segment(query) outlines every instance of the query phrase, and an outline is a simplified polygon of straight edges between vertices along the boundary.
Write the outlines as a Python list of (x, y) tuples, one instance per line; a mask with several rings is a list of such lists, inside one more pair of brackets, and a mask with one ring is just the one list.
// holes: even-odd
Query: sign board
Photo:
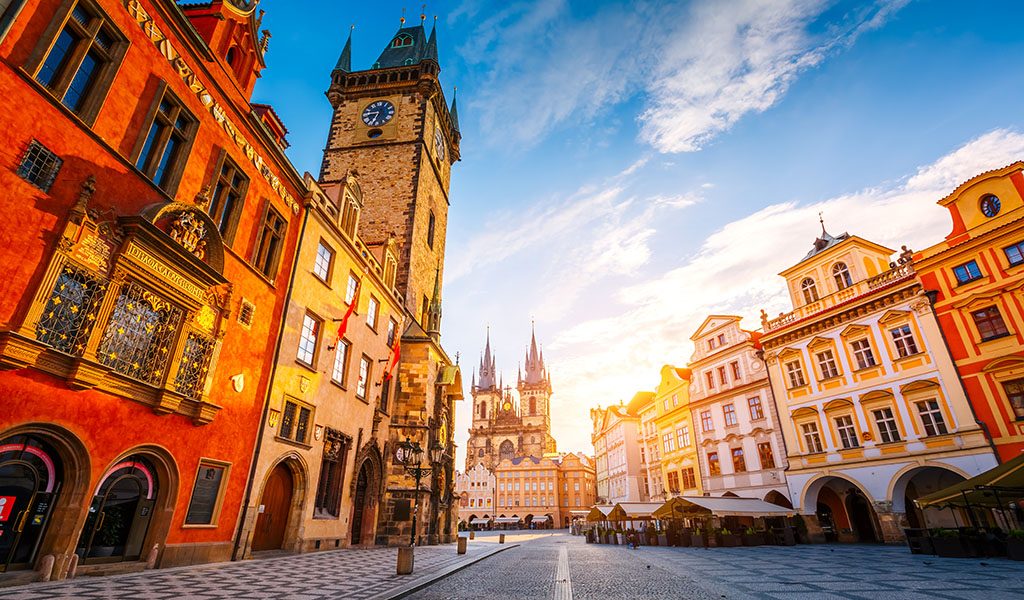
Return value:
[(201, 463), (198, 471), (185, 521), (186, 524), (213, 524), (218, 499), (225, 470), (225, 466), (206, 463)]
[(0, 522), (6, 522), (10, 517), (16, 500), (16, 496), (0, 496)]

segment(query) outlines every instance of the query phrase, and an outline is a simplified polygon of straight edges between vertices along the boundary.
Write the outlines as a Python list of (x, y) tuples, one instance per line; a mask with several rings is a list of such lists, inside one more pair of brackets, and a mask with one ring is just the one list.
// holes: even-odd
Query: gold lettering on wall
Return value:
[(201, 302), (204, 301), (204, 290), (158, 259), (147, 252), (135, 243), (129, 243), (124, 255), (153, 273), (172, 283)]
[(146, 36), (172, 65), (178, 74), (203, 105), (210, 110), (213, 117), (268, 182), (270, 186), (289, 207), (295, 215), (299, 212), (299, 205), (281, 183), (278, 177), (265, 168), (265, 162), (256, 149), (244, 136), (229, 118), (224, 108), (216, 102), (194, 72), (159, 29), (151, 16), (147, 13), (138, 0), (125, 0), (126, 10), (139, 25)]

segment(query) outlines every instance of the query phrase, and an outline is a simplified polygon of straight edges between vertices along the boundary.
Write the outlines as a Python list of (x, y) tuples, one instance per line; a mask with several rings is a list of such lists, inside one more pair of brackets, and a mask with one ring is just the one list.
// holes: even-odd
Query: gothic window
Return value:
[(435, 229), (435, 215), (432, 210), (429, 214), (427, 237), (428, 248), (429, 246), (432, 250), (434, 245)]
[(122, 287), (99, 348), (98, 357), (101, 363), (122, 374), (152, 385), (158, 385), (163, 380), (173, 345), (176, 330), (182, 318), (182, 310), (135, 283), (129, 282)]
[(344, 195), (344, 205), (341, 223), (341, 228), (350, 238), (355, 236), (356, 229), (359, 216), (360, 208), (355, 198), (348, 194)]
[(531, 415), (537, 415), (536, 398), (532, 397), (531, 397), (529, 399), (529, 410)]
[(222, 158), (215, 183), (208, 213), (216, 223), (225, 243), (230, 245), (233, 239), (248, 186), (248, 179), (232, 160), (224, 153)]
[(480, 448), (478, 451), (478, 457), (483, 458), (485, 454), (485, 452), (483, 448)]
[(84, 270), (67, 263), (60, 272), (51, 295), (36, 326), (36, 339), (58, 351), (76, 356), (81, 355), (95, 319), (100, 299), (107, 286), (106, 282)]
[(838, 290), (844, 289), (852, 285), (852, 277), (846, 264), (842, 262), (837, 262), (832, 268), (832, 275), (835, 281)]
[(321, 467), (314, 504), (314, 518), (338, 517), (340, 513), (340, 508), (344, 475), (344, 468), (347, 446), (344, 434), (337, 430), (330, 428), (326, 428)]
[(808, 277), (801, 282), (801, 288), (805, 304), (809, 304), (818, 300), (819, 298), (815, 283), (812, 278)]
[(414, 45), (414, 41), (412, 36), (407, 34), (400, 34), (394, 38), (392, 44), (392, 48), (400, 48), (412, 46)]
[(480, 418), (482, 419), (486, 419), (487, 417), (487, 407), (486, 402), (481, 402), (480, 407)]
[(515, 450), (514, 446), (512, 442), (507, 440), (500, 445), (499, 450), (499, 456), (501, 460), (508, 459), (513, 459), (515, 455)]

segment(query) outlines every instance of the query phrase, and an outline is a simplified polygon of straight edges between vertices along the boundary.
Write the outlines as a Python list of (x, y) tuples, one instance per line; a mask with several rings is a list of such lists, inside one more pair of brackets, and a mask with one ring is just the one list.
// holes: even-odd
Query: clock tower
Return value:
[(460, 159), (460, 135), (455, 100), (448, 106), (439, 79), (436, 25), (427, 37), (424, 24), (406, 27), (404, 21), (369, 70), (353, 71), (351, 63), (351, 33), (332, 73), (327, 96), (334, 110), (319, 179), (324, 185), (343, 180), (350, 171), (358, 171), (364, 199), (359, 226), (361, 236), (371, 248), (393, 237), (400, 248), (395, 285), (404, 298), (407, 309), (424, 329), (429, 329), (430, 305), (434, 286), (440, 287), (444, 258), (451, 166)]

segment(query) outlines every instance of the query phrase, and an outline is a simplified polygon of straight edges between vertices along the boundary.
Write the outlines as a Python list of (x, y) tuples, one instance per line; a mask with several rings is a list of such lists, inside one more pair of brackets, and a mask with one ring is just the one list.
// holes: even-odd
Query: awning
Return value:
[(596, 505), (588, 512), (587, 519), (590, 522), (596, 522), (608, 520), (608, 515), (614, 507), (613, 505)]
[(729, 516), (772, 517), (792, 516), (796, 514), (795, 510), (772, 504), (756, 498), (726, 497), (701, 497), (678, 497), (670, 499), (654, 512), (653, 517), (659, 519), (666, 519), (684, 517), (690, 518), (699, 517), (717, 516), (721, 517)]
[(473, 525), (485, 525), (490, 523), (490, 519), (478, 518), (473, 518), (470, 523)]
[(968, 505), (974, 507), (1005, 508), (1008, 502), (1024, 498), (1024, 455), (1022, 455), (969, 479), (918, 499), (914, 501), (921, 509), (930, 506), (955, 506), (964, 507)]
[(519, 523), (520, 519), (516, 517), (499, 517), (493, 520), (497, 524), (514, 524)]
[(463, 395), (461, 373), (458, 365), (449, 365), (441, 368), (437, 375), (436, 384), (449, 387), (449, 396), (457, 400), (463, 399)]
[(531, 522), (537, 523), (541, 522), (545, 522), (549, 520), (547, 516), (535, 516), (531, 518)]
[(608, 515), (608, 520), (616, 521), (635, 520), (645, 520), (654, 518), (653, 513), (662, 506), (662, 503), (621, 502), (615, 505)]
[(571, 509), (570, 514), (575, 517), (579, 516), (583, 516), (584, 517), (588, 515), (590, 511), (586, 510), (572, 510)]

